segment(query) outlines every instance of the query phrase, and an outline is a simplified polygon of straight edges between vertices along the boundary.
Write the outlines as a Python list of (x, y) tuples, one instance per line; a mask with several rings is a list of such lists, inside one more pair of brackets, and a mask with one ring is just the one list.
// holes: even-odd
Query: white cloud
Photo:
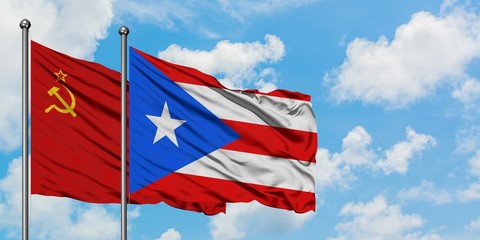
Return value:
[(118, 14), (124, 16), (132, 16), (141, 22), (151, 22), (167, 29), (175, 28), (178, 22), (183, 23), (191, 22), (196, 16), (195, 6), (200, 7), (202, 1), (185, 1), (155, 0), (145, 0), (141, 1), (125, 0), (118, 0), (115, 5), (115, 9)]
[(115, 5), (115, 12), (121, 21), (127, 22), (132, 18), (141, 23), (148, 24), (152, 24), (171, 31), (183, 31), (186, 29), (209, 39), (217, 39), (221, 38), (223, 34), (227, 34), (228, 30), (216, 31), (219, 26), (230, 26), (229, 30), (234, 31), (239, 25), (239, 21), (233, 21), (222, 9), (219, 3), (214, 1), (182, 0), (184, 1), (166, 0), (116, 0)]
[(209, 74), (217, 76), (222, 83), (228, 87), (242, 88), (246, 85), (255, 83), (259, 88), (266, 87), (262, 90), (271, 90), (275, 88), (276, 74), (272, 68), (263, 68), (259, 65), (275, 63), (281, 60), (285, 53), (285, 47), (281, 39), (274, 35), (266, 35), (264, 44), (259, 42), (235, 43), (226, 40), (218, 42), (212, 51), (196, 50), (192, 50), (173, 44), (163, 51), (159, 52), (158, 57), (176, 63), (196, 68)]
[(329, 187), (338, 186), (341, 188), (348, 188), (350, 182), (356, 179), (349, 167), (343, 163), (342, 159), (335, 157), (331, 157), (327, 149), (320, 148), (322, 149), (317, 149), (316, 159), (317, 165), (316, 163), (315, 183), (317, 189), (322, 190)]
[(443, 0), (443, 1), (440, 7), (440, 11), (443, 13), (444, 13), (450, 10), (455, 8), (456, 5), (457, 7), (458, 0)]
[[(480, 200), (480, 150), (476, 150), (475, 154), (471, 157), (468, 160), (468, 169), (469, 173), (476, 177), (477, 177), (477, 181), (470, 184), (470, 186), (466, 189), (461, 190), (457, 190), (457, 196), (458, 200), (462, 202), (466, 202)], [(471, 141), (466, 141), (469, 142)]]
[(357, 126), (348, 133), (346, 137), (342, 141), (342, 152), (330, 154), (327, 149), (318, 149), (316, 157), (317, 162), (316, 181), (316, 185), (318, 189), (322, 189), (337, 185), (342, 188), (348, 188), (350, 182), (356, 179), (352, 171), (354, 168), (361, 167), (367, 167), (372, 165), (376, 155), (369, 147), (372, 141), (371, 137), (363, 127)]
[(480, 179), (480, 150), (477, 150), (476, 154), (473, 156), (468, 160), (470, 168), (469, 168), (471, 173), (475, 176), (479, 177)]
[(258, 15), (272, 14), (277, 12), (299, 7), (307, 5), (318, 1), (320, 0), (255, 0), (238, 1), (232, 0), (217, 0), (221, 5), (224, 11), (234, 18), (243, 21), (247, 17)]
[(423, 134), (418, 134), (409, 126), (406, 130), (406, 134), (407, 140), (399, 142), (383, 152), (384, 157), (381, 157), (382, 153), (375, 151), (372, 147), (372, 138), (363, 127), (357, 126), (348, 133), (346, 137), (342, 140), (342, 152), (330, 154), (328, 150), (322, 148), (317, 151), (317, 156), (316, 184), (318, 189), (322, 189), (329, 187), (338, 186), (344, 188), (348, 188), (349, 183), (355, 180), (354, 170), (358, 168), (363, 168), (375, 171), (382, 170), (385, 175), (389, 175), (393, 172), (397, 172), (404, 175), (407, 172), (410, 161), (416, 156), (429, 147), (435, 145), (435, 140), (432, 136)]
[[(36, 195), (32, 195), (31, 200), (30, 231), (32, 238), (39, 239), (74, 239), (78, 240), (85, 239), (117, 239), (119, 236), (120, 226), (118, 217), (114, 214), (110, 213), (106, 208), (99, 205), (91, 204), (80, 204), (79, 202), (66, 198), (48, 197)], [(21, 221), (21, 158), (13, 160), (10, 164), (6, 178), (0, 179), (0, 217), (0, 228), (6, 230), (9, 238), (16, 238), (20, 237)]]
[(171, 228), (166, 231), (167, 232), (162, 233), (160, 237), (154, 240), (180, 240), (182, 239), (182, 235), (177, 231), (173, 228)]
[[(1, 17), (10, 20), (7, 22), (2, 20), (3, 25), (3, 29), (7, 29), (14, 35), (20, 35), (20, 29), (17, 24), (10, 24), (18, 22), (23, 18), (27, 18), (31, 21), (32, 25), (30, 29), (32, 39), (40, 42), (61, 52), (80, 58), (92, 59), (99, 40), (104, 39), (107, 35), (107, 31), (113, 19), (113, 9), (112, 5), (115, 0), (88, 0), (84, 1), (68, 0), (59, 1), (49, 0), (37, 1), (33, 2), (25, 0), (20, 1), (12, 0), (2, 1), (5, 5), (0, 8), (2, 12)], [(20, 41), (17, 41), (13, 46), (17, 45), (20, 47)], [(15, 49), (20, 53), (20, 48)]]
[(476, 233), (480, 234), (480, 217), (476, 219), (471, 221), (465, 228), (466, 232), (472, 233)]
[(397, 193), (397, 198), (402, 201), (417, 200), (422, 200), (426, 201), (431, 202), (435, 205), (438, 205), (450, 203), (452, 199), (451, 195), (445, 190), (436, 190), (434, 184), (428, 181), (424, 181), (418, 186), (412, 187), (408, 189), (403, 189)]
[(463, 227), (463, 229), (458, 229), (457, 231), (449, 233), (450, 234), (444, 234), (441, 239), (455, 240), (459, 239), (464, 240), (478, 240), (480, 235), (480, 216), (479, 218), (471, 220), (468, 224)]
[(21, 158), (17, 158), (12, 161), (9, 166), (7, 176), (0, 180), (0, 216), (3, 216), (0, 219), (0, 227), (5, 228), (16, 227), (20, 227), (21, 221), (22, 195), (21, 188), (22, 190), (21, 179), (21, 169), (22, 165), (21, 162)]
[(477, 125), (473, 125), (468, 128), (462, 129), (457, 132), (455, 141), (457, 146), (456, 147), (455, 152), (457, 153), (461, 153), (466, 154), (471, 153), (477, 151), (477, 149), (480, 149), (480, 126)]
[(476, 182), (471, 184), (468, 189), (462, 190), (458, 190), (457, 193), (457, 197), (461, 202), (465, 202), (477, 200), (480, 200), (480, 182)]
[(113, 17), (112, 4), (113, 0), (89, 0), (85, 1), (67, 0), (62, 1), (50, 0), (35, 1), (21, 0), (1, 0), (0, 5), (0, 29), (2, 29), (2, 43), (0, 47), (0, 56), (9, 56), (1, 58), (0, 97), (0, 102), (5, 103), (0, 105), (0, 151), (7, 151), (20, 146), (21, 116), (21, 30), (18, 24), (24, 18), (28, 18), (32, 24), (30, 31), (32, 39), (63, 52), (77, 57), (91, 59), (100, 39), (104, 39)]
[(140, 217), (140, 207), (138, 206), (136, 206), (132, 209), (127, 211), (127, 216), (128, 218), (134, 220), (132, 219), (136, 219)]
[(374, 42), (361, 38), (356, 38), (348, 45), (346, 58), (341, 66), (325, 76), (325, 80), (332, 84), (331, 91), (332, 96), (336, 101), (360, 100), (366, 103), (381, 104), (390, 108), (403, 107), (434, 93), (437, 87), (447, 82), (463, 80), (467, 74), (465, 69), (473, 59), (480, 57), (480, 17), (473, 13), (457, 8), (444, 13), (440, 16), (435, 16), (427, 12), (419, 12), (414, 14), (409, 22), (398, 27), (393, 40), (389, 41), (384, 35)]
[(339, 155), (343, 162), (353, 167), (357, 166), (368, 165), (372, 164), (375, 158), (375, 153), (370, 149), (368, 149), (372, 142), (371, 136), (367, 132), (363, 127), (357, 126), (347, 134), (347, 135), (342, 141), (342, 151)]
[(400, 205), (389, 205), (383, 196), (377, 196), (372, 201), (365, 203), (348, 203), (340, 210), (340, 215), (352, 218), (351, 220), (337, 224), (334, 229), (338, 232), (337, 237), (329, 239), (367, 239), (371, 240), (382, 239), (426, 239), (430, 236), (428, 239), (438, 239), (436, 235), (428, 234), (428, 236), (423, 236), (417, 232), (412, 231), (425, 225), (425, 220), (417, 214), (403, 214)]
[[(69, 199), (57, 199), (50, 197), (33, 196), (32, 201), (32, 235), (36, 236), (40, 239), (80, 239), (91, 240), (96, 239), (100, 240), (107, 239), (119, 239), (120, 225), (118, 218), (102, 206), (92, 204), (84, 207), (77, 203)], [(37, 212), (34, 208), (42, 208), (41, 213)], [(62, 206), (62, 210), (57, 210), (58, 206)], [(45, 215), (38, 216), (42, 213)], [(48, 209), (48, 211), (43, 210)]]
[(212, 239), (217, 240), (233, 240), (244, 239), (249, 235), (253, 235), (265, 233), (274, 234), (281, 234), (299, 229), (306, 222), (315, 216), (315, 212), (310, 212), (302, 214), (298, 214), (292, 211), (289, 211), (267, 207), (254, 201), (250, 203), (243, 203), (227, 204), (228, 214), (220, 214), (211, 218), (209, 223)]
[[(131, 206), (129, 207), (127, 207), (127, 231), (129, 231), (133, 228), (135, 220), (134, 222), (134, 220), (139, 218), (141, 214), (140, 213), (140, 206), (134, 206), (136, 207)], [(128, 209), (129, 208), (131, 209)]]
[(435, 233), (428, 233), (424, 234), (417, 232), (416, 233), (412, 233), (407, 235), (402, 239), (405, 240), (439, 240), (444, 239), (444, 238)]
[(414, 156), (418, 154), (422, 151), (431, 146), (436, 145), (436, 141), (432, 136), (421, 134), (416, 133), (411, 127), (407, 127), (406, 133), (407, 137), (407, 141), (403, 141), (394, 145), (393, 147), (387, 150), (385, 154), (387, 158), (379, 160), (376, 164), (376, 167), (383, 170), (386, 175), (390, 174), (395, 171), (402, 174), (405, 174), (408, 168), (409, 162)]
[[(147, 22), (155, 24), (168, 29), (175, 29), (179, 25), (195, 26), (196, 31), (203, 32), (207, 38), (210, 33), (205, 27), (206, 23), (205, 19), (209, 19), (211, 14), (202, 14), (202, 12), (210, 13), (214, 12), (216, 16), (224, 16), (228, 18), (223, 21), (233, 20), (239, 22), (243, 22), (250, 17), (265, 15), (272, 15), (278, 12), (286, 11), (291, 9), (308, 5), (320, 0), (259, 0), (237, 1), (225, 0), (209, 1), (187, 0), (182, 1), (162, 0), (118, 0), (116, 7), (117, 14), (127, 17), (131, 16), (137, 19), (141, 22)], [(218, 38), (217, 34), (213, 32), (213, 38)], [(216, 18), (217, 24), (220, 24)]]
[(470, 78), (463, 82), (463, 83), (460, 88), (456, 89), (452, 92), (452, 96), (460, 101), (464, 104), (466, 110), (475, 110), (477, 109), (478, 103), (480, 100), (480, 81)]

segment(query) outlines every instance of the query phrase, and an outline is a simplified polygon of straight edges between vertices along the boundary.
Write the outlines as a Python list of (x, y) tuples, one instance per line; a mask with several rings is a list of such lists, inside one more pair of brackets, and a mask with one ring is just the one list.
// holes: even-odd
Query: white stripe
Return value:
[(314, 171), (315, 163), (278, 158), (274, 157), (227, 150), (220, 149), (209, 154), (176, 171), (176, 172), (193, 175), (219, 179), (263, 185), (307, 192), (314, 192), (314, 179), (313, 175)]
[(221, 119), (252, 123), (305, 131), (312, 132), (316, 132), (316, 123), (310, 102), (286, 98), (229, 90), (183, 83), (176, 83), (214, 114)]

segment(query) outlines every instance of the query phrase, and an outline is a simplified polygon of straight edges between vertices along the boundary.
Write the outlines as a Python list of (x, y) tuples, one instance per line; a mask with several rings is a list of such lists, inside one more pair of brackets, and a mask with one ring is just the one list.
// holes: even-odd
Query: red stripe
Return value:
[[(196, 69), (172, 63), (163, 60), (152, 56), (141, 51), (137, 49), (133, 48), (136, 51), (153, 65), (166, 75), (172, 80), (176, 82), (186, 83), (205, 86), (209, 87), (213, 87), (222, 89), (226, 89), (217, 79), (210, 75), (204, 73)], [(311, 97), (309, 95), (297, 92), (292, 92), (285, 90), (275, 90), (271, 92), (267, 93), (263, 93), (256, 90), (239, 90), (239, 92), (251, 92), (257, 94), (300, 100), (306, 101), (310, 101)]]
[(315, 156), (317, 148), (317, 133), (282, 128), (228, 120), (221, 120), (225, 123), (240, 135), (240, 138), (233, 142), (221, 148), (223, 149), (232, 150), (283, 158), (311, 162), (315, 162)]
[[(264, 205), (277, 208), (292, 210), (298, 213), (304, 213), (312, 210), (315, 211), (315, 194), (312, 192), (305, 192), (292, 190), (260, 185), (223, 180), (177, 173), (173, 173), (132, 194), (131, 195), (131, 203), (148, 203), (155, 204), (163, 201), (173, 207), (196, 211), (211, 215), (225, 211), (224, 207), (226, 202), (249, 202), (255, 200)], [(194, 202), (198, 202), (196, 206), (192, 206)], [(206, 210), (201, 208), (206, 206)], [(176, 200), (181, 199), (181, 201)]]

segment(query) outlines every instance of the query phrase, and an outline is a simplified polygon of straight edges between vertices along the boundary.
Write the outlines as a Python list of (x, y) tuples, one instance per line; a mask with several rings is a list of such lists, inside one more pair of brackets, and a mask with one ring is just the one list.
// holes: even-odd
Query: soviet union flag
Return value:
[(73, 58), (64, 54), (57, 52), (32, 41), (31, 46), (31, 178), (31, 193), (36, 194), (71, 197), (82, 201), (103, 203), (110, 202), (119, 202), (120, 196), (120, 149), (121, 145), (120, 124), (120, 74), (99, 64)]

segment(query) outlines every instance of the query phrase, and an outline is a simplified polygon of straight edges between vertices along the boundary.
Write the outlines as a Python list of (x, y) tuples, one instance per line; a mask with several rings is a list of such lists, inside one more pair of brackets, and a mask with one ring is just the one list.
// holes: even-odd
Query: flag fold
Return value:
[(315, 209), (314, 179), (313, 175), (317, 145), (316, 125), (309, 96), (300, 93), (278, 90), (266, 94), (255, 90), (231, 90), (224, 87), (213, 77), (194, 69), (167, 62), (144, 53), (134, 48), (130, 48), (129, 69), (130, 91), (130, 189), (132, 199), (142, 195), (144, 202), (148, 195), (151, 203), (165, 201), (174, 207), (183, 208), (184, 202), (197, 204), (188, 206), (190, 210), (203, 212), (210, 215), (225, 211), (226, 202), (249, 202), (255, 200), (267, 206), (291, 210), (301, 213)]

